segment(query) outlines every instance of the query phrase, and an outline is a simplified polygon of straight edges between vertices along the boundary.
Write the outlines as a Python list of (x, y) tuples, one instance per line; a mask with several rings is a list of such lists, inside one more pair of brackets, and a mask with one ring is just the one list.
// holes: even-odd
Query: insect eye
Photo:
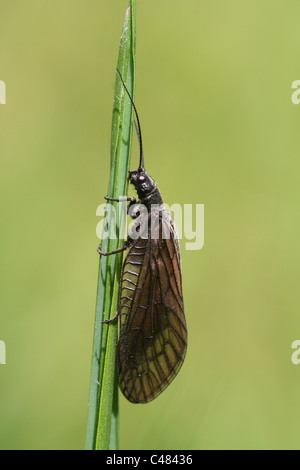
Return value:
[(139, 175), (137, 179), (138, 183), (142, 183), (145, 182), (146, 178), (144, 175)]

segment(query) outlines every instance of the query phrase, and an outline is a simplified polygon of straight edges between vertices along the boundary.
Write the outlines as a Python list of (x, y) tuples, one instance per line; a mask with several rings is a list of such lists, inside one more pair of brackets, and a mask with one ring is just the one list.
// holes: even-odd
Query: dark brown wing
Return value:
[(120, 336), (117, 351), (117, 369), (119, 385), (123, 393), (128, 400), (135, 403), (145, 403), (154, 399), (169, 384), (179, 371), (185, 356), (187, 343), (187, 333), (182, 294), (181, 269), (179, 245), (172, 220), (169, 240), (161, 237), (164, 221), (160, 220), (160, 235), (158, 240), (144, 239), (136, 240), (128, 253), (123, 267), (120, 297)]

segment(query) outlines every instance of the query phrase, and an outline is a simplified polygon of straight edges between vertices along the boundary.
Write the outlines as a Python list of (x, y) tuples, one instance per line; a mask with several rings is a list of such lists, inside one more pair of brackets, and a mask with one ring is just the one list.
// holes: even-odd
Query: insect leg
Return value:
[(104, 324), (108, 324), (116, 320), (118, 317), (120, 313), (119, 309), (114, 316), (113, 318), (109, 319), (107, 319), (101, 322), (102, 324), (106, 323)]
[(123, 243), (123, 245), (122, 247), (107, 253), (101, 251), (101, 247), (99, 243), (99, 245), (97, 251), (101, 256), (107, 256), (119, 253), (126, 250), (130, 246), (130, 242), (131, 241), (127, 240)]
[(136, 204), (137, 201), (135, 197), (129, 197), (113, 198), (106, 196), (104, 198), (109, 201), (121, 202), (128, 201), (129, 201), (129, 203), (127, 209), (127, 213), (132, 205)]
[(125, 197), (117, 198), (113, 198), (106, 196), (103, 198), (109, 201), (122, 202), (126, 201), (130, 201), (130, 205), (136, 203), (136, 198), (132, 197)]

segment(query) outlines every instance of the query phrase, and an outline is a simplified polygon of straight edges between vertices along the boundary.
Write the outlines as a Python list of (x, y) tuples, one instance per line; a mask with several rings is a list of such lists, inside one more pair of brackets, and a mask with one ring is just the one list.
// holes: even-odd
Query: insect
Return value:
[[(126, 398), (132, 403), (147, 403), (159, 395), (176, 376), (184, 360), (187, 346), (187, 332), (182, 291), (180, 249), (175, 227), (170, 213), (164, 209), (163, 202), (158, 186), (145, 170), (140, 121), (135, 105), (118, 69), (119, 76), (133, 106), (137, 123), (136, 127), (140, 146), (140, 162), (137, 170), (129, 171), (129, 180), (134, 186), (139, 198), (138, 203), (147, 209), (147, 225), (146, 234), (141, 231), (135, 240), (129, 235), (121, 248), (107, 253), (102, 252), (99, 244), (98, 253), (104, 257), (128, 250), (122, 269), (118, 312), (113, 318), (103, 322), (108, 323), (120, 318), (120, 329), (116, 355), (116, 365), (119, 387)], [(135, 198), (127, 198), (129, 208), (137, 202)], [(158, 236), (154, 237), (151, 229), (156, 223)], [(117, 199), (105, 197), (106, 200), (119, 202), (125, 198)], [(168, 236), (164, 237), (165, 232)]]

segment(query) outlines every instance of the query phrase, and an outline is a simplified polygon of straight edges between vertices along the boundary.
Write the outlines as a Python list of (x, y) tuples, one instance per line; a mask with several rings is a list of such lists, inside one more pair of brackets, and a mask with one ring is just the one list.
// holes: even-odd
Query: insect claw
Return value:
[(102, 256), (109, 256), (115, 254), (120, 253), (126, 250), (128, 247), (129, 245), (127, 240), (126, 242), (124, 242), (122, 247), (115, 250), (109, 252), (105, 252), (101, 251), (101, 248), (100, 243), (97, 249), (98, 254)]
[(119, 314), (119, 309), (116, 314), (115, 314), (113, 318), (109, 319), (104, 319), (106, 320), (100, 322), (103, 324), (108, 324), (115, 321), (118, 318)]
[(100, 322), (103, 324), (108, 324), (115, 321), (116, 320), (116, 316), (111, 319), (107, 319), (103, 321)]

